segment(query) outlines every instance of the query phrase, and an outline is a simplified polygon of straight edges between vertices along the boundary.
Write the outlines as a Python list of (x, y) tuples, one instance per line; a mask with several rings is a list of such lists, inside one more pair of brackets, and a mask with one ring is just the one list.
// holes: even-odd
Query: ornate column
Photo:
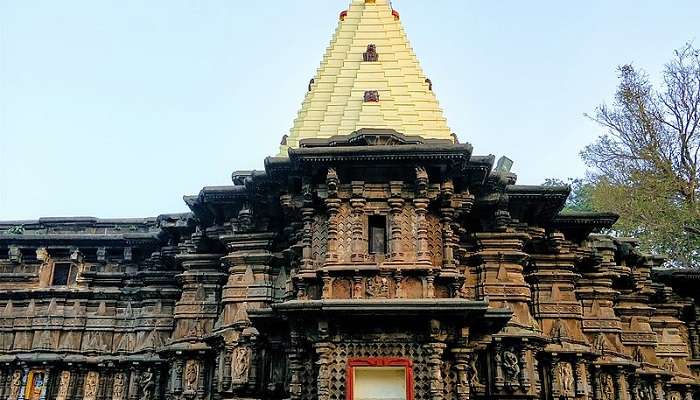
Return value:
[(132, 366), (130, 373), (129, 381), (128, 400), (139, 400), (139, 378), (140, 374), (136, 366)]
[(463, 327), (460, 331), (460, 336), (458, 340), (458, 344), (451, 349), (455, 361), (454, 366), (457, 376), (457, 380), (455, 385), (457, 400), (469, 400), (470, 396), (470, 380), (467, 372), (469, 367), (470, 350), (466, 348), (468, 344), (469, 328)]
[(416, 240), (416, 257), (418, 263), (431, 264), (431, 258), (428, 249), (428, 229), (426, 221), (426, 217), (428, 210), (429, 202), (427, 188), (429, 181), (427, 170), (420, 166), (416, 168), (416, 196), (413, 202), (415, 208), (417, 229)]
[(326, 254), (326, 262), (334, 262), (338, 260), (337, 249), (338, 219), (337, 217), (341, 203), (341, 201), (337, 196), (337, 190), (339, 183), (338, 175), (334, 168), (328, 168), (326, 183), (328, 190), (328, 196), (325, 200), (326, 209), (327, 209), (329, 217), (328, 222), (328, 244)]
[(330, 397), (330, 373), (329, 366), (332, 360), (330, 356), (333, 344), (329, 341), (328, 328), (328, 323), (324, 321), (320, 321), (318, 325), (319, 333), (319, 341), (313, 345), (318, 355), (317, 364), (319, 368), (317, 384), (317, 395), (318, 400), (328, 400)]
[(624, 372), (618, 367), (614, 374), (617, 385), (616, 386), (617, 396), (617, 400), (629, 400), (626, 381)]
[(576, 393), (577, 397), (584, 396), (588, 396), (587, 389), (587, 370), (585, 361), (583, 359), (579, 358), (576, 363)]
[(303, 276), (308, 274), (313, 275), (312, 242), (312, 231), (314, 211), (312, 186), (308, 183), (303, 183), (303, 207), (301, 211), (303, 227), (302, 244), (302, 259), (300, 271), (300, 275)]
[(505, 380), (503, 375), (502, 364), (502, 346), (500, 342), (501, 341), (497, 341), (494, 346), (495, 370), (495, 374), (494, 385), (497, 391), (503, 390), (505, 384)]
[(524, 392), (528, 392), (531, 386), (529, 374), (528, 363), (528, 351), (527, 345), (524, 344), (521, 348), (518, 355), (520, 364), (519, 379), (521, 388)]
[(200, 367), (198, 371), (198, 383), (196, 393), (196, 398), (199, 400), (203, 400), (207, 392), (206, 387), (206, 376), (205, 374), (208, 369), (206, 359), (202, 358), (199, 362), (200, 363)]
[(367, 252), (367, 245), (365, 244), (364, 233), (364, 209), (366, 204), (366, 200), (363, 196), (364, 186), (364, 182), (360, 181), (352, 181), (352, 197), (350, 200), (350, 204), (352, 208), (353, 219), (352, 236), (352, 248), (351, 261), (355, 263), (361, 262), (365, 260), (365, 256)]
[(288, 351), (289, 368), (291, 376), (289, 385), (290, 397), (291, 400), (300, 400), (302, 393), (302, 384), (301, 375), (303, 368), (300, 355), (299, 342), (300, 339), (298, 329), (292, 328), (290, 335), (290, 347)]
[(391, 262), (399, 262), (403, 261), (404, 255), (404, 250), (401, 245), (402, 230), (401, 223), (401, 219), (403, 208), (405, 201), (401, 196), (401, 190), (403, 185), (403, 181), (392, 181), (390, 184), (391, 198), (388, 199), (388, 204), (390, 208), (390, 213), (391, 217), (390, 224), (390, 240)]
[(224, 359), (222, 371), (222, 387), (225, 392), (231, 388), (232, 378), (231, 364), (232, 360), (232, 350), (228, 345), (224, 349), (224, 355), (223, 359)]
[(452, 223), (455, 211), (455, 210), (452, 204), (452, 197), (454, 194), (454, 186), (451, 179), (443, 182), (441, 189), (442, 200), (441, 217), (443, 240), (443, 270), (456, 272), (456, 266), (454, 260)]
[(446, 347), (445, 343), (434, 342), (426, 345), (429, 351), (428, 360), (427, 362), (429, 366), (430, 376), (430, 391), (432, 400), (442, 400), (444, 396), (444, 387), (441, 369), (442, 369), (442, 356), (443, 352)]
[(172, 392), (177, 394), (182, 392), (182, 379), (184, 367), (184, 359), (180, 358), (177, 358), (173, 372), (172, 381), (173, 379)]

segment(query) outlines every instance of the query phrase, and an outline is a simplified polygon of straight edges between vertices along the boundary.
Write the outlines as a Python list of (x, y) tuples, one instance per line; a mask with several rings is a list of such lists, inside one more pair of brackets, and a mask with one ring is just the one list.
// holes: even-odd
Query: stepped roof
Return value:
[(429, 80), (423, 72), (401, 25), (399, 13), (391, 8), (390, 0), (352, 0), (349, 9), (341, 13), (339, 24), (306, 95), (301, 108), (288, 136), (281, 144), (280, 155), (286, 155), (288, 148), (299, 148), (301, 140), (329, 138), (333, 136), (350, 134), (364, 128), (389, 129), (408, 136), (420, 136), (426, 139), (448, 139), (454, 141), (454, 136), (448, 127)]

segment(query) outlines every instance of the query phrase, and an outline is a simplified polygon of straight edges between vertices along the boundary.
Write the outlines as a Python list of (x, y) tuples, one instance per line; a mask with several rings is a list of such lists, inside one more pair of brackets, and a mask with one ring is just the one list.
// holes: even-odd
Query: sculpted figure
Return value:
[(612, 378), (609, 374), (601, 375), (601, 392), (603, 400), (615, 400), (615, 396), (614, 383)]
[(149, 367), (144, 373), (141, 378), (141, 386), (143, 389), (143, 393), (142, 400), (149, 400), (152, 398), (155, 387), (155, 382), (154, 375), (151, 369)]
[(70, 381), (70, 372), (68, 371), (63, 371), (61, 374), (59, 383), (59, 387), (57, 397), (57, 399), (61, 400), (66, 398), (68, 394), (69, 385)]
[(234, 357), (233, 374), (235, 380), (243, 381), (247, 381), (248, 377), (249, 364), (250, 360), (250, 355), (247, 347), (241, 346), (236, 348), (234, 352)]
[(84, 395), (84, 400), (94, 400), (96, 397), (98, 386), (98, 374), (94, 371), (90, 371), (87, 375), (85, 382)]
[(511, 350), (507, 350), (503, 352), (503, 366), (506, 383), (509, 387), (513, 387), (513, 386), (518, 384), (518, 377), (520, 370), (517, 357)]
[(112, 394), (112, 400), (124, 400), (125, 378), (123, 373), (117, 373), (114, 377), (113, 389)]
[(18, 398), (21, 386), (22, 375), (21, 371), (18, 370), (13, 373), (10, 391), (11, 395), (10, 397), (14, 399)]
[(574, 392), (574, 380), (572, 367), (570, 363), (566, 362), (561, 362), (558, 367), (558, 378), (560, 385), (560, 390), (563, 395), (569, 396), (573, 396)]
[(480, 384), (477, 364), (477, 355), (473, 354), (470, 360), (469, 367), (470, 383), (472, 388), (477, 388)]
[(185, 391), (196, 391), (198, 382), (199, 368), (198, 362), (195, 360), (188, 360), (185, 370)]

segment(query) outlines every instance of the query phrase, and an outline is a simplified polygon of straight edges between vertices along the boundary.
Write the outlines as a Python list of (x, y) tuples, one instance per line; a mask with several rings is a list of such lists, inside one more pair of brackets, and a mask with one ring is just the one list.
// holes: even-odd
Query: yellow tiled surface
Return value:
[[(453, 139), (435, 95), (429, 88), (426, 78), (411, 47), (399, 20), (394, 18), (388, 0), (377, 0), (373, 3), (362, 0), (352, 0), (346, 16), (339, 24), (314, 79), (311, 89), (306, 95), (301, 108), (288, 136), (287, 145), (280, 146), (280, 155), (286, 155), (288, 147), (297, 148), (301, 139), (312, 138), (326, 138), (336, 135), (348, 134), (362, 128), (383, 128), (392, 129), (407, 135), (419, 135), (425, 138)], [(379, 58), (379, 62), (363, 62), (363, 55), (369, 44), (375, 44)], [(379, 103), (364, 103), (364, 92), (372, 90), (378, 91), (380, 99)]]

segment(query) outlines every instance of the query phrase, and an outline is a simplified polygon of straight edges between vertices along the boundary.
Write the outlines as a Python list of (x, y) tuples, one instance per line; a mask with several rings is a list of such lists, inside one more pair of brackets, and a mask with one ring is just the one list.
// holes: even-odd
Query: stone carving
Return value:
[(124, 373), (115, 373), (114, 378), (112, 389), (112, 400), (125, 400), (125, 377)]
[(13, 399), (17, 399), (19, 396), (21, 386), (22, 382), (22, 372), (18, 370), (17, 370), (13, 373), (10, 388), (10, 397)]
[(663, 365), (664, 370), (665, 370), (672, 373), (676, 371), (676, 365), (674, 359), (671, 357), (667, 357)]
[(155, 387), (155, 379), (153, 371), (149, 367), (142, 375), (140, 381), (141, 387), (143, 391), (142, 400), (150, 400), (153, 398)]
[(368, 62), (374, 62), (378, 61), (378, 54), (376, 50), (376, 45), (374, 44), (368, 44), (366, 50), (363, 54), (363, 61)]
[(365, 91), (364, 93), (364, 97), (363, 99), (365, 103), (368, 103), (379, 102), (379, 92), (375, 90), (371, 90), (369, 91)]
[(250, 362), (250, 349), (245, 346), (240, 346), (235, 348), (234, 352), (233, 363), (233, 378), (235, 382), (243, 382), (247, 381)]
[(185, 384), (185, 392), (194, 392), (198, 389), (199, 376), (199, 372), (200, 366), (198, 360), (188, 360), (186, 364), (184, 380)]
[(652, 387), (649, 383), (645, 382), (640, 382), (636, 387), (635, 392), (635, 396), (636, 400), (654, 400), (654, 391)]
[(677, 391), (671, 391), (669, 394), (669, 400), (682, 400), (681, 393)]
[(602, 400), (615, 400), (615, 388), (613, 379), (611, 375), (607, 374), (601, 374), (600, 379), (600, 389)]
[(502, 352), (502, 361), (505, 383), (506, 387), (512, 390), (519, 385), (519, 379), (520, 368), (518, 358), (514, 351), (509, 349)]
[(95, 371), (89, 371), (85, 379), (84, 392), (84, 400), (95, 400), (97, 395), (98, 388), (99, 382), (99, 374)]
[(62, 371), (59, 381), (59, 385), (57, 395), (57, 400), (63, 400), (67, 399), (69, 387), (71, 375), (69, 371)]
[(559, 385), (559, 391), (560, 395), (569, 397), (573, 397), (575, 395), (574, 390), (574, 382), (573, 369), (571, 364), (567, 362), (560, 362), (557, 366), (556, 371), (556, 375), (557, 381)]

